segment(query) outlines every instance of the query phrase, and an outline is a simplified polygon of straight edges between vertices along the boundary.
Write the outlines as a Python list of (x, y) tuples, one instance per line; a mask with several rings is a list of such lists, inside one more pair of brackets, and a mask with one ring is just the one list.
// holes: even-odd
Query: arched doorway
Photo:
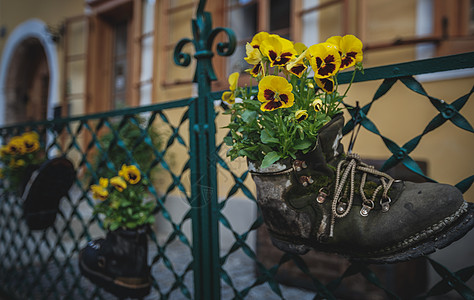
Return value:
[(58, 90), (58, 71), (57, 50), (45, 23), (37, 19), (31, 19), (17, 26), (10, 34), (4, 47), (0, 63), (0, 126), (18, 122), (53, 118), (54, 107), (59, 105)]
[(48, 103), (50, 74), (46, 56), (44, 49), (40, 41), (36, 38), (27, 38), (20, 43), (16, 48), (14, 52), (8, 68), (4, 91), (5, 97), (5, 122), (10, 123), (41, 120), (46, 119)]

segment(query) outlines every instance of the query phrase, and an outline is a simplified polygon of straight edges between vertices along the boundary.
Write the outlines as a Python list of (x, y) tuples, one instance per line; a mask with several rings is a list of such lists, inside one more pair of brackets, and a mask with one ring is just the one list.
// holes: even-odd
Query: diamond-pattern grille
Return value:
[[(205, 128), (194, 125), (191, 108), (196, 98), (87, 116), (15, 125), (0, 129), (0, 137), (3, 145), (13, 136), (29, 130), (37, 131), (49, 157), (65, 156), (74, 162), (77, 177), (67, 196), (62, 199), (54, 226), (42, 231), (30, 231), (24, 221), (21, 198), (6, 189), (3, 180), (0, 204), (0, 291), (13, 299), (111, 299), (115, 298), (80, 275), (77, 263), (78, 252), (89, 241), (105, 235), (101, 219), (91, 214), (96, 201), (91, 197), (89, 186), (107, 173), (116, 173), (123, 163), (137, 164), (144, 175), (152, 184), (148, 185), (149, 197), (154, 201), (156, 222), (149, 236), (149, 262), (153, 279), (152, 291), (146, 299), (197, 299), (194, 274), (208, 267), (198, 260), (196, 247), (205, 241), (193, 239), (193, 228), (210, 221), (196, 217), (193, 196), (192, 166), (198, 166), (192, 159), (191, 135)], [(256, 203), (254, 188), (244, 160), (229, 162), (225, 155), (227, 149), (216, 136), (217, 146), (206, 155), (216, 157), (217, 173), (211, 181), (219, 183), (217, 207), (213, 211), (217, 217), (220, 235), (207, 237), (219, 244), (219, 275), (213, 285), (219, 287), (218, 293), (222, 299), (332, 299), (348, 293), (356, 298), (357, 293), (350, 289), (351, 285), (368, 287), (361, 295), (398, 299), (385, 278), (392, 276), (390, 267), (375, 268), (370, 266), (345, 262), (344, 271), (332, 280), (318, 278), (305, 257), (281, 253), (277, 261), (268, 265), (258, 253), (256, 237), (264, 225)], [(400, 65), (395, 78), (390, 68), (365, 71), (365, 77), (355, 81), (384, 79), (370, 103), (360, 109), (346, 127), (345, 134), (350, 133), (358, 123), (370, 132), (379, 136), (393, 155), (387, 160), (386, 169), (400, 161), (415, 172), (420, 173), (410, 157), (412, 150), (423, 142), (423, 137), (449, 121), (464, 131), (472, 133), (472, 127), (467, 118), (462, 116), (461, 110), (471, 97), (473, 90), (449, 104), (427, 94), (413, 76), (414, 72), (404, 72), (404, 65)], [(423, 131), (400, 147), (382, 134), (368, 115), (374, 102), (381, 103), (381, 97), (390, 91), (395, 81), (400, 81), (410, 90), (427, 98), (437, 111)], [(423, 292), (423, 297), (441, 295), (454, 290), (466, 298), (473, 297), (473, 291), (465, 284), (474, 275), (474, 267), (467, 267), (453, 273), (432, 259), (426, 260), (443, 279), (429, 290)], [(282, 285), (281, 277), (290, 266), (311, 284), (310, 290), (304, 291)], [(470, 176), (456, 185), (465, 192), (473, 182), (474, 176)], [(451, 58), (453, 62), (466, 61), (464, 56)], [(225, 129), (218, 129), (217, 136), (226, 135)], [(221, 93), (214, 93), (210, 98), (219, 99)], [(417, 63), (415, 70), (423, 69), (425, 65)], [(212, 193), (201, 186), (199, 192)], [(429, 67), (438, 61), (424, 62)], [(474, 61), (470, 53), (468, 61)]]

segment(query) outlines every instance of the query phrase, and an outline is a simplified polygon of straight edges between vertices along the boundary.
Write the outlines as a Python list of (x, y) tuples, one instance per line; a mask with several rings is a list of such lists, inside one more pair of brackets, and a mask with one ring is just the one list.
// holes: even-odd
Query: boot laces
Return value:
[[(332, 238), (335, 221), (338, 218), (343, 218), (350, 212), (353, 203), (355, 187), (355, 177), (356, 171), (362, 172), (361, 180), (359, 190), (362, 200), (362, 207), (359, 213), (364, 217), (368, 216), (370, 210), (375, 207), (376, 198), (380, 191), (383, 190), (380, 204), (382, 208), (382, 212), (387, 212), (390, 207), (389, 203), (391, 202), (388, 192), (395, 180), (387, 174), (377, 170), (372, 166), (362, 162), (359, 155), (354, 153), (349, 153), (345, 160), (340, 161), (337, 167), (334, 195), (332, 202), (332, 214), (330, 232), (330, 236)], [(375, 189), (370, 199), (365, 194), (364, 189), (368, 174), (379, 177), (380, 183)], [(343, 197), (349, 193), (348, 201), (344, 203)]]

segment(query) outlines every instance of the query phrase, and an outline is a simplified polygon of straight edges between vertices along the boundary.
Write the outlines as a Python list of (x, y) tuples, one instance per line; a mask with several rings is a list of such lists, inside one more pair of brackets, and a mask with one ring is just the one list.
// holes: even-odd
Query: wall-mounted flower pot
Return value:
[(60, 199), (66, 195), (74, 182), (75, 176), (75, 172), (73, 164), (66, 158), (62, 157), (58, 157), (47, 161), (42, 164), (35, 170), (31, 174), (28, 181), (26, 182), (22, 196), (23, 204), (23, 211), (24, 217), (28, 226), (31, 230), (42, 230), (46, 229), (54, 224), (59, 207)]
[(390, 263), (408, 260), (429, 254), (452, 243), (466, 234), (474, 225), (474, 204), (465, 202), (458, 188), (449, 185), (429, 182), (418, 183), (396, 180), (366, 164), (356, 154), (343, 154), (339, 138), (344, 121), (340, 115), (324, 126), (319, 132), (316, 147), (311, 151), (294, 159), (281, 160), (264, 169), (260, 168), (258, 162), (249, 162), (249, 168), (257, 188), (257, 199), (274, 245), (282, 250), (299, 254), (303, 254), (311, 249), (341, 254), (352, 260), (370, 263)]

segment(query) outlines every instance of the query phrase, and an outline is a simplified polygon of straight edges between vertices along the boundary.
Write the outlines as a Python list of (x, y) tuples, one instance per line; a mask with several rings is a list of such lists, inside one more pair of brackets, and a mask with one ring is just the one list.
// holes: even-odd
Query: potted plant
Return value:
[(134, 165), (123, 165), (117, 175), (110, 178), (101, 177), (98, 183), (91, 186), (91, 191), (94, 198), (99, 200), (94, 209), (94, 213), (102, 217), (105, 228), (108, 230), (105, 239), (100, 239), (89, 242), (85, 248), (80, 251), (79, 262), (81, 273), (93, 282), (119, 297), (142, 297), (148, 294), (151, 286), (150, 269), (147, 263), (147, 232), (154, 221), (153, 211), (156, 204), (152, 201), (146, 201), (148, 181), (142, 176), (138, 168)]
[(52, 159), (48, 159), (45, 154), (40, 142), (39, 136), (35, 131), (30, 131), (17, 136), (12, 137), (8, 143), (1, 148), (0, 153), (0, 159), (3, 166), (0, 173), (3, 179), (6, 190), (11, 191), (21, 197), (23, 202), (23, 214), (30, 229), (35, 230), (42, 230), (47, 228), (54, 224), (59, 206), (60, 199), (66, 195), (72, 185), (75, 178), (75, 172), (73, 164), (66, 157), (57, 157)]
[[(415, 183), (399, 181), (363, 162), (359, 156), (351, 152), (346, 155), (340, 142), (344, 122), (341, 105), (357, 71), (362, 71), (362, 42), (353, 35), (331, 37), (324, 42), (307, 47), (300, 43), (294, 43), (277, 35), (260, 32), (246, 46), (247, 56), (245, 60), (252, 66), (248, 71), (258, 83), (257, 89), (238, 86), (239, 74), (235, 73), (229, 76), (230, 91), (223, 93), (222, 99), (231, 106), (227, 113), (232, 118), (229, 125), (230, 135), (225, 138), (225, 143), (232, 148), (227, 152), (231, 159), (245, 156), (257, 190), (257, 201), (270, 234), (273, 244), (282, 250), (304, 255), (310, 249), (339, 253), (353, 260), (375, 263), (397, 262), (421, 256), (446, 246), (461, 237), (473, 227), (474, 204), (465, 202), (457, 188), (448, 185), (433, 183)], [(352, 80), (343, 93), (339, 93), (338, 75), (341, 71), (354, 66)]]

